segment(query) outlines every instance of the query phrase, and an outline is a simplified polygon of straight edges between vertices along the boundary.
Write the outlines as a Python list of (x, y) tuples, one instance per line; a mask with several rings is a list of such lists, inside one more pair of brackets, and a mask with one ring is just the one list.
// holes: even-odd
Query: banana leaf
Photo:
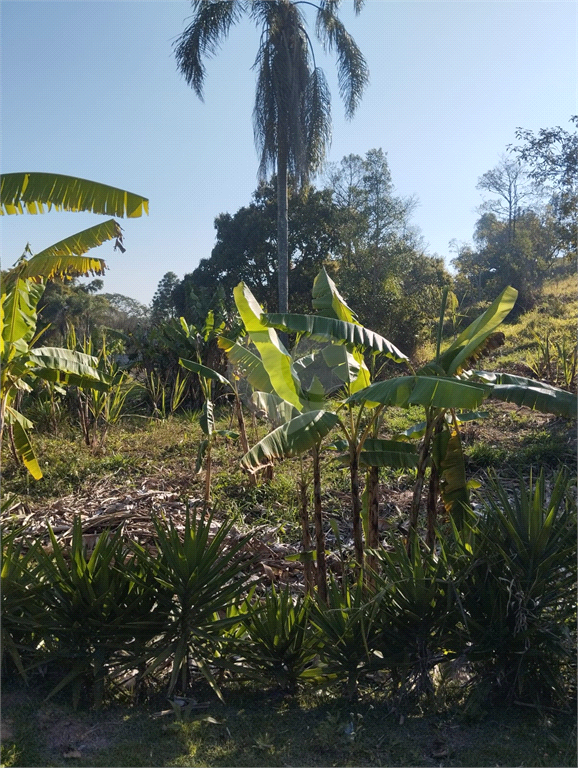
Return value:
[(252, 394), (251, 400), (257, 407), (267, 413), (267, 419), (277, 427), (289, 421), (300, 414), (295, 407), (275, 394), (257, 391)]
[(292, 364), (291, 357), (279, 339), (275, 331), (261, 322), (262, 309), (250, 291), (244, 284), (241, 283), (234, 288), (234, 296), (237, 307), (246, 329), (249, 334), (259, 353), (274, 390), (281, 397), (291, 403), (300, 411), (303, 407), (301, 399), (303, 394), (298, 376)]
[(104, 371), (98, 368), (98, 359), (93, 356), (71, 350), (53, 347), (40, 347), (30, 350), (28, 357), (29, 361), (32, 365), (31, 372), (38, 376), (47, 380), (81, 386), (88, 386), (95, 389), (106, 391), (112, 383), (111, 377)]
[(66, 238), (54, 244), (33, 256), (21, 266), (17, 268), (20, 277), (37, 280), (42, 279), (48, 280), (57, 275), (77, 276), (91, 274), (104, 274), (106, 267), (104, 260), (92, 257), (82, 256), (88, 251), (112, 239), (121, 238), (122, 234), (120, 227), (114, 219), (110, 219)]
[(232, 364), (238, 367), (253, 389), (257, 391), (268, 392), (273, 392), (274, 390), (271, 380), (260, 358), (244, 346), (236, 342), (230, 340), (224, 337), (219, 337), (218, 342), (218, 346), (224, 350)]
[(328, 275), (323, 266), (314, 281), (312, 293), (312, 300), (313, 306), (318, 315), (326, 317), (333, 318), (350, 323), (358, 323), (355, 315), (338, 291), (336, 285)]
[(10, 420), (12, 424), (13, 434), (16, 451), (22, 460), (25, 466), (34, 479), (38, 480), (42, 478), (43, 474), (36, 458), (31, 444), (25, 429), (24, 424), (28, 425), (31, 423), (11, 407), (6, 409), (10, 414)]
[(490, 397), (544, 412), (569, 418), (576, 418), (578, 402), (575, 394), (552, 386), (540, 381), (504, 373), (497, 373), (480, 371), (473, 374), (476, 378), (493, 385), (491, 390)]
[(243, 456), (241, 463), (244, 468), (253, 472), (264, 466), (271, 464), (275, 460), (299, 455), (319, 444), (322, 439), (332, 430), (339, 420), (334, 413), (322, 410), (305, 412), (277, 428), (259, 442), (247, 453)]
[(416, 448), (413, 444), (398, 441), (372, 438), (367, 438), (364, 443), (360, 456), (360, 465), (366, 467), (391, 467), (397, 469), (417, 467), (418, 461), (418, 456)]
[(273, 327), (286, 332), (295, 332), (305, 334), (316, 340), (323, 341), (332, 341), (339, 344), (346, 344), (376, 353), (382, 353), (399, 364), (409, 359), (390, 342), (378, 334), (358, 324), (318, 315), (282, 314), (266, 314), (262, 315), (263, 322), (266, 326)]
[(85, 211), (105, 215), (134, 218), (148, 212), (148, 199), (120, 189), (96, 182), (60, 174), (32, 172), (33, 173), (14, 173), (2, 174), (0, 181), (0, 215), (9, 214), (20, 214), (25, 211), (32, 214), (44, 213), (44, 205), (49, 211), (53, 206), (56, 210), (75, 211)]
[(37, 318), (36, 307), (44, 291), (44, 282), (35, 283), (18, 277), (9, 291), (2, 295), (3, 320), (2, 325), (2, 341), (4, 345), (12, 345), (20, 343), (18, 351), (25, 352), (28, 344), (34, 338)]
[(485, 341), (503, 321), (514, 306), (518, 293), (516, 289), (508, 285), (484, 313), (474, 320), (440, 356), (436, 361), (448, 375), (459, 373), (468, 361), (476, 357), (482, 350)]
[(179, 360), (179, 364), (186, 369), (196, 373), (207, 379), (217, 381), (231, 388), (231, 384), (229, 380), (214, 370), (201, 364), (186, 359), (180, 358)]

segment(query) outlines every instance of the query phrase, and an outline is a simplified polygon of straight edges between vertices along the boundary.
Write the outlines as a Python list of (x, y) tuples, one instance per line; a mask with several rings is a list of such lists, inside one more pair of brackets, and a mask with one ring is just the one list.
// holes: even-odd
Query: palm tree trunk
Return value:
[(278, 313), (288, 313), (288, 286), (289, 264), (288, 241), (288, 191), (287, 168), (287, 149), (286, 144), (280, 136), (277, 160), (277, 243), (278, 265)]

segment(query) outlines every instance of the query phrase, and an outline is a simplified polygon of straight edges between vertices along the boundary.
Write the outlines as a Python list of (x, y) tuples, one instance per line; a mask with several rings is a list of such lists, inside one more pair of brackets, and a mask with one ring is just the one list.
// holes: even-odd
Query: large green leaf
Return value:
[(107, 266), (102, 259), (82, 256), (89, 250), (100, 245), (105, 242), (120, 237), (122, 233), (118, 223), (112, 219), (91, 227), (54, 244), (46, 249), (36, 254), (18, 268), (19, 275), (24, 278), (36, 279), (40, 278), (49, 279), (56, 275), (64, 275), (73, 276), (93, 274), (103, 274)]
[(60, 174), (32, 172), (33, 173), (14, 173), (2, 174), (0, 182), (0, 215), (26, 212), (33, 214), (44, 212), (44, 205), (49, 211), (53, 206), (56, 210), (92, 212), (98, 214), (121, 217), (139, 217), (144, 213), (148, 213), (148, 199), (120, 189), (96, 182)]
[(459, 373), (469, 360), (476, 357), (483, 347), (484, 343), (502, 322), (514, 306), (518, 293), (516, 289), (508, 286), (484, 312), (463, 331), (444, 353), (438, 358), (437, 362), (448, 375)]
[(323, 267), (316, 277), (314, 281), (312, 293), (313, 305), (318, 315), (336, 319), (351, 323), (357, 323), (356, 317), (341, 295), (340, 295), (334, 282), (328, 275)]
[(305, 412), (276, 429), (254, 446), (241, 460), (242, 466), (251, 471), (255, 471), (262, 467), (272, 463), (272, 461), (299, 455), (319, 444), (322, 439), (330, 432), (339, 420), (336, 414), (323, 410)]
[[(453, 426), (449, 429), (445, 429), (434, 439), (443, 444), (443, 448), (437, 462), (440, 470), (440, 492), (445, 508), (452, 516), (457, 526), (461, 528), (464, 510), (469, 505), (469, 497), (464, 458), (460, 435)], [(431, 452), (435, 453), (436, 445)]]
[(571, 418), (576, 418), (578, 404), (576, 395), (536, 380), (504, 373), (481, 372), (474, 372), (473, 376), (494, 385), (490, 394), (491, 398), (510, 402), (544, 412)]
[(179, 362), (181, 366), (207, 379), (218, 381), (223, 384), (231, 388), (231, 384), (228, 379), (227, 379), (216, 371), (204, 365), (186, 359), (180, 358)]
[(261, 321), (262, 309), (250, 291), (243, 282), (234, 288), (234, 296), (237, 307), (246, 329), (257, 349), (273, 386), (274, 391), (281, 397), (291, 403), (300, 411), (302, 410), (302, 394), (300, 382), (292, 364), (291, 357), (279, 339), (276, 332)]
[(236, 342), (230, 340), (224, 337), (219, 337), (218, 342), (219, 347), (225, 350), (228, 357), (232, 364), (239, 368), (241, 374), (249, 383), (254, 390), (266, 392), (273, 392), (274, 390), (271, 380), (260, 358), (244, 346)]
[(3, 322), (2, 327), (2, 340), (4, 345), (11, 345), (21, 341), (25, 346), (20, 348), (19, 352), (24, 352), (26, 346), (33, 338), (35, 333), (37, 316), (36, 309), (38, 302), (44, 291), (44, 283), (35, 283), (18, 277), (13, 283), (8, 293), (2, 295)]
[(278, 426), (289, 421), (300, 414), (293, 405), (284, 400), (274, 393), (269, 393), (257, 391), (252, 394), (251, 400), (258, 408), (266, 413), (269, 421), (276, 426)]
[(265, 325), (287, 332), (295, 332), (305, 334), (318, 341), (331, 341), (341, 344), (347, 344), (376, 353), (382, 353), (399, 364), (409, 359), (390, 342), (378, 334), (358, 324), (316, 315), (282, 314), (265, 314), (261, 316)]
[(31, 424), (16, 411), (10, 408), (10, 421), (12, 425), (15, 448), (27, 469), (36, 480), (42, 479), (43, 475), (23, 424)]
[(112, 379), (106, 372), (98, 367), (98, 359), (93, 356), (67, 349), (52, 347), (39, 347), (29, 351), (29, 362), (34, 367), (30, 370), (36, 375), (47, 380), (79, 386), (85, 386), (104, 391), (110, 387)]
[(477, 408), (492, 388), (482, 384), (472, 384), (450, 378), (445, 378), (433, 376), (416, 376), (415, 385), (407, 403), (421, 405), (429, 407), (461, 409), (473, 409)]
[(376, 383), (352, 395), (344, 402), (358, 402), (365, 401), (372, 404), (407, 406), (413, 404), (439, 408), (476, 409), (492, 388), (488, 385), (467, 383), (453, 378), (445, 378), (433, 376), (407, 376)]
[(418, 461), (418, 457), (415, 445), (405, 442), (373, 438), (367, 438), (364, 443), (360, 456), (360, 465), (367, 467), (391, 467), (397, 469), (417, 467)]
[(358, 352), (350, 352), (345, 345), (337, 344), (332, 344), (322, 349), (322, 355), (325, 361), (337, 377), (347, 385), (350, 393), (360, 390), (370, 385), (371, 381), (370, 374), (364, 362), (362, 353)]

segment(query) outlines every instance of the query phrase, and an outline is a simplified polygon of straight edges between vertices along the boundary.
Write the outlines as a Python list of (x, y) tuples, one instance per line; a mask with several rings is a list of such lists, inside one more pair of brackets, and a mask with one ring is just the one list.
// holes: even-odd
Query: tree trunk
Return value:
[(289, 263), (288, 240), (288, 191), (287, 168), (287, 148), (280, 136), (277, 160), (277, 243), (278, 265), (278, 313), (288, 313), (288, 289)]
[(327, 579), (325, 553), (325, 539), (322, 522), (321, 483), (319, 453), (319, 449), (316, 445), (313, 449), (313, 467), (314, 489), (314, 512), (316, 539), (317, 569), (317, 584), (320, 597), (325, 601), (327, 600)]
[(363, 566), (363, 550), (362, 527), (361, 515), (362, 507), (359, 489), (359, 457), (355, 447), (350, 447), (350, 468), (352, 508), (353, 537), (356, 561), (361, 569)]
[[(368, 535), (367, 548), (376, 549), (379, 545), (379, 467), (370, 467), (367, 474), (367, 479), (368, 487), (367, 491), (368, 505)], [(367, 566), (375, 571), (376, 565), (376, 557), (372, 555), (367, 557)]]
[[(302, 548), (303, 552), (311, 552), (311, 537), (309, 525), (307, 486), (303, 474), (303, 459), (301, 459), (301, 467), (302, 471), (300, 481), (301, 520), (302, 536)], [(306, 593), (312, 595), (314, 584), (314, 567), (312, 559), (308, 559), (304, 561), (304, 570)]]

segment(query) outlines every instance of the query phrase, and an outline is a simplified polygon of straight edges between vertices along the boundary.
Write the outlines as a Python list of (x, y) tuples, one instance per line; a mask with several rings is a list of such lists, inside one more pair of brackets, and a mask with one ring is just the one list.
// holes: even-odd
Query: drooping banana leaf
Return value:
[(291, 357), (279, 339), (274, 329), (266, 326), (261, 321), (262, 309), (250, 291), (244, 283), (240, 283), (234, 290), (235, 302), (246, 329), (257, 349), (275, 392), (281, 397), (291, 403), (300, 411), (302, 410), (302, 394), (300, 382), (296, 372), (293, 367)]
[(578, 405), (576, 395), (540, 381), (504, 373), (498, 373), (479, 371), (474, 374), (475, 378), (493, 385), (490, 395), (491, 398), (513, 403), (543, 412), (570, 418), (576, 418)]
[(105, 215), (120, 217), (139, 217), (144, 213), (148, 213), (148, 199), (121, 189), (96, 182), (60, 174), (33, 172), (2, 174), (0, 181), (0, 214), (18, 214), (26, 212), (33, 214), (44, 212), (44, 205), (49, 211), (53, 206), (56, 210), (75, 211), (85, 211)]
[(202, 413), (199, 422), (203, 433), (210, 437), (214, 429), (214, 417), (213, 404), (210, 399), (206, 399), (203, 405)]
[(237, 342), (232, 341), (224, 337), (219, 337), (218, 344), (220, 348), (224, 349), (231, 363), (240, 369), (241, 375), (245, 377), (253, 389), (257, 391), (269, 392), (273, 392), (274, 390), (271, 380), (260, 358), (245, 347)]
[(74, 276), (93, 274), (104, 274), (106, 267), (104, 260), (93, 257), (82, 256), (91, 249), (113, 239), (121, 237), (122, 233), (118, 224), (114, 219), (110, 219), (66, 238), (56, 243), (31, 257), (23, 266), (17, 267), (20, 277), (37, 280), (43, 278), (47, 280), (52, 278), (55, 274)]
[(31, 444), (27, 434), (26, 429), (32, 427), (31, 422), (14, 409), (8, 406), (6, 407), (7, 421), (12, 424), (14, 443), (16, 450), (30, 474), (37, 480), (41, 479), (43, 475), (35, 455)]
[(247, 453), (243, 457), (241, 461), (243, 467), (253, 472), (264, 466), (271, 464), (274, 460), (297, 456), (315, 446), (330, 432), (339, 420), (336, 414), (323, 410), (305, 412), (276, 429), (264, 438)]
[(435, 436), (432, 447), (432, 457), (440, 469), (440, 494), (446, 510), (452, 517), (459, 530), (462, 526), (464, 511), (469, 504), (468, 482), (466, 477), (464, 457), (459, 433), (452, 424), (449, 429), (445, 429), (439, 434)]
[(300, 414), (293, 405), (284, 400), (274, 393), (269, 393), (257, 391), (252, 393), (251, 400), (256, 406), (267, 414), (267, 419), (277, 427), (289, 421)]
[(508, 285), (490, 306), (460, 334), (450, 347), (441, 354), (437, 362), (448, 375), (459, 373), (468, 362), (476, 357), (483, 347), (484, 343), (502, 322), (514, 306), (518, 293), (516, 289)]
[(346, 403), (361, 402), (367, 402), (368, 404), (395, 405), (402, 407), (407, 407), (410, 396), (414, 386), (416, 377), (412, 376), (395, 377), (395, 378), (385, 381), (380, 381), (373, 384), (368, 387), (353, 394), (345, 400)]
[(374, 466), (379, 467), (390, 467), (395, 469), (412, 468), (417, 466), (418, 462), (418, 456), (417, 451), (414, 445), (406, 442), (373, 438), (368, 438), (364, 442), (359, 461), (361, 466), (370, 467)]
[(263, 322), (266, 326), (288, 332), (296, 332), (306, 334), (316, 340), (323, 341), (332, 341), (339, 344), (346, 344), (376, 353), (382, 353), (399, 364), (409, 359), (390, 342), (378, 334), (358, 324), (316, 315), (282, 314), (272, 314), (268, 313), (262, 315)]
[(216, 371), (204, 365), (186, 359), (180, 358), (179, 360), (179, 364), (186, 369), (196, 373), (207, 379), (217, 381), (231, 388), (231, 384), (228, 379), (223, 376)]
[(416, 404), (430, 407), (460, 409), (473, 409), (477, 408), (490, 391), (491, 387), (481, 384), (471, 384), (451, 378), (416, 376), (415, 383), (408, 401), (411, 404)]
[(31, 372), (40, 377), (50, 381), (72, 384), (78, 386), (88, 386), (94, 389), (105, 391), (110, 387), (112, 380), (109, 375), (98, 367), (98, 359), (93, 356), (67, 349), (52, 347), (39, 347), (29, 351), (28, 358)]

